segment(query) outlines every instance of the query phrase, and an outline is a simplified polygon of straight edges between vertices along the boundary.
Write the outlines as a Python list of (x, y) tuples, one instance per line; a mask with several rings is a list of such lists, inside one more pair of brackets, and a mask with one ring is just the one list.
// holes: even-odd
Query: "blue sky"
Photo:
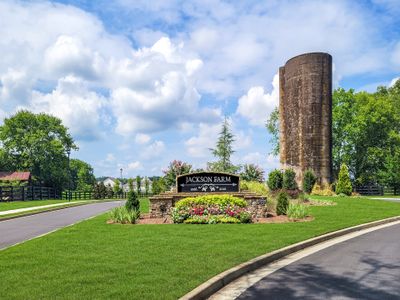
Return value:
[(305, 52), (318, 51), (329, 52), (334, 58), (334, 86), (361, 90), (374, 91), (378, 85), (387, 85), (400, 76), (400, 0), (348, 1), (241, 1), (199, 0), (193, 1), (147, 0), (88, 1), (76, 0), (72, 1), (1, 1), (0, 6), (0, 107), (0, 120), (23, 108), (38, 112), (46, 112), (58, 116), (70, 129), (80, 149), (72, 156), (89, 162), (94, 168), (96, 175), (118, 176), (121, 167), (125, 176), (148, 175), (160, 175), (171, 160), (178, 159), (191, 163), (196, 168), (205, 167), (207, 161), (213, 161), (209, 148), (214, 147), (223, 118), (228, 116), (236, 139), (233, 160), (236, 164), (257, 163), (267, 171), (278, 166), (278, 159), (269, 154), (271, 147), (264, 124), (269, 114), (277, 105), (279, 84), (276, 75), (279, 68), (291, 57)]

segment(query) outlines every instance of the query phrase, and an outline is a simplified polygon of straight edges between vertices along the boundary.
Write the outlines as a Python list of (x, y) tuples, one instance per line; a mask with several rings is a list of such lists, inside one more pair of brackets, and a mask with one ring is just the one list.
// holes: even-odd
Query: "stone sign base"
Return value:
[[(150, 218), (161, 218), (170, 215), (171, 208), (175, 206), (175, 203), (181, 199), (189, 197), (204, 196), (206, 193), (185, 193), (167, 192), (166, 192), (150, 197)], [(265, 196), (263, 196), (250, 192), (245, 191), (241, 192), (236, 192), (226, 193), (226, 194), (240, 198), (244, 199), (248, 204), (247, 209), (249, 209), (251, 213), (253, 218), (260, 218), (265, 217), (266, 213), (266, 209), (265, 205), (267, 200)], [(207, 193), (207, 195), (214, 194), (221, 195), (221, 193)]]

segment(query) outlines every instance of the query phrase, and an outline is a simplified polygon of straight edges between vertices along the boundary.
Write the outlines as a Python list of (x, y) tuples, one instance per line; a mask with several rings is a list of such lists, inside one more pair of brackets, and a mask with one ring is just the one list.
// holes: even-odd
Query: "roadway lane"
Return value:
[(241, 294), (237, 299), (362, 299), (400, 299), (400, 225), (396, 225), (380, 229), (335, 245), (299, 260), (265, 277)]
[(105, 212), (113, 208), (121, 205), (124, 201), (113, 201), (109, 202), (95, 203), (48, 212), (38, 214), (9, 220), (0, 222), (0, 250), (10, 246), (33, 238), (80, 221)]

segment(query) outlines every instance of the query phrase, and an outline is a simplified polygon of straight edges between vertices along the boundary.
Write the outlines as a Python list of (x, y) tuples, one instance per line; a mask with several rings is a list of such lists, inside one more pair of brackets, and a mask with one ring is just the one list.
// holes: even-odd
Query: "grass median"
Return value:
[(107, 215), (102, 215), (37, 239), (0, 251), (0, 272), (3, 287), (0, 291), (0, 299), (40, 298), (75, 299), (73, 298), (114, 299), (126, 298), (137, 299), (175, 299), (185, 294), (206, 280), (223, 271), (257, 256), (309, 238), (340, 229), (384, 218), (400, 215), (400, 204), (363, 198), (318, 197), (318, 199), (336, 201), (337, 205), (310, 208), (315, 221), (278, 224), (252, 224), (186, 225), (182, 224), (160, 225), (106, 225)]

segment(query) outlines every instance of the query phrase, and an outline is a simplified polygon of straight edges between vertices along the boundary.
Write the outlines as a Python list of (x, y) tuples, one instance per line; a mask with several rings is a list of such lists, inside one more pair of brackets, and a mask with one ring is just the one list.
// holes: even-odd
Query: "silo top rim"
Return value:
[(329, 53), (323, 52), (310, 52), (308, 53), (304, 53), (293, 57), (286, 61), (285, 65), (289, 63), (287, 62), (293, 61), (291, 60), (297, 59), (304, 56), (315, 55), (325, 55), (330, 57), (331, 59), (332, 57)]

